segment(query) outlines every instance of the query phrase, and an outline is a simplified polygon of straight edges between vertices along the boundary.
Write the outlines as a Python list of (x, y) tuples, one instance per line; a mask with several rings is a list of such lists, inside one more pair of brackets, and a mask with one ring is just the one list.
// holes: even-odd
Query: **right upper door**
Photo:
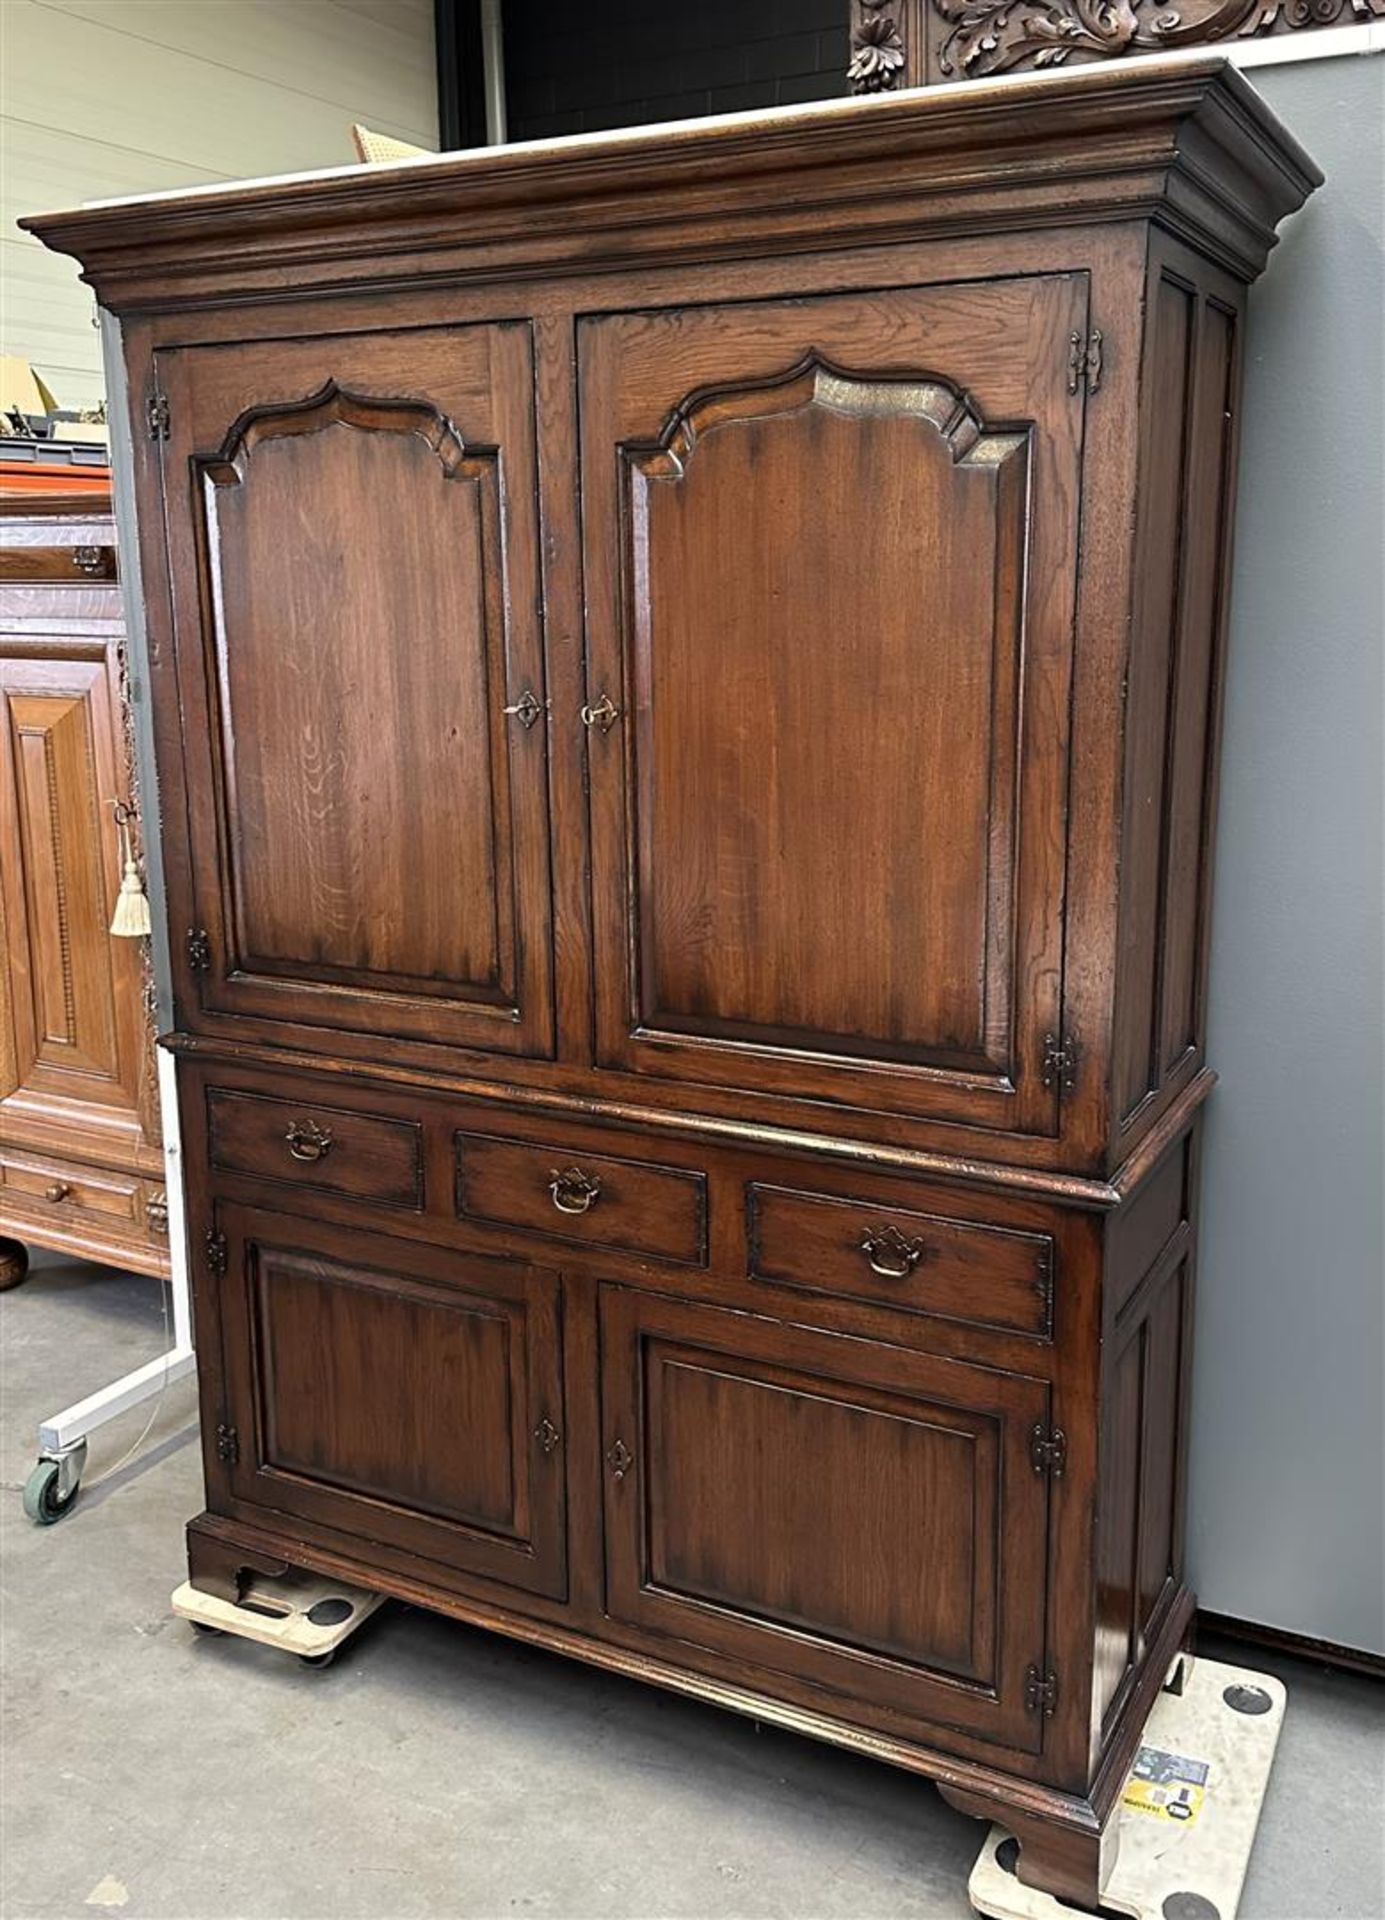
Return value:
[(1087, 331), (1087, 278), (1073, 274), (614, 315), (584, 320), (579, 337), (598, 1065), (604, 1067), (1031, 1134), (1056, 1132), (1058, 1089), (1048, 1062), (1061, 1031), (1069, 723), (1084, 408), (1073, 353)]

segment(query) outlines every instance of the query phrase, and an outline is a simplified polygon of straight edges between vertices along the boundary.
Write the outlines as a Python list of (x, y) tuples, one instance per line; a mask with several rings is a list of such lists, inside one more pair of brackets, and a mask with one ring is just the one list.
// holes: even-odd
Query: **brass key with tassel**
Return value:
[(118, 835), (122, 870), (122, 879), (109, 932), (116, 937), (136, 938), (148, 936), (151, 931), (150, 906), (134, 851), (131, 826), (137, 817), (133, 808), (119, 799), (112, 802)]

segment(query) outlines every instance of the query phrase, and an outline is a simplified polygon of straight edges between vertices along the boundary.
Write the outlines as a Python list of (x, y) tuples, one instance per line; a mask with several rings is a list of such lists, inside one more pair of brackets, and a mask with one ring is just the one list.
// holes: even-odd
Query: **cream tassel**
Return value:
[(137, 938), (148, 936), (151, 931), (150, 905), (134, 855), (129, 826), (134, 813), (122, 802), (114, 802), (123, 871), (123, 875), (110, 929), (112, 936)]

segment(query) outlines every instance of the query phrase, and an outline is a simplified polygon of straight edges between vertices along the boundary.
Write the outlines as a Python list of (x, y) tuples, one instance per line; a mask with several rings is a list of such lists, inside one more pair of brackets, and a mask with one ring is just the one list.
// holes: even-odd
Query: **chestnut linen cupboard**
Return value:
[(39, 488), (20, 466), (0, 474), (0, 1049), (0, 1291), (22, 1282), (32, 1245), (165, 1278), (169, 1275), (168, 1217), (146, 942), (110, 932), (122, 880), (120, 817), (138, 847), (137, 791), (116, 546), (109, 491), (79, 469), (82, 488)]
[(28, 223), (77, 258), (123, 327), (175, 971), (176, 1049), (196, 1255), (207, 1509), (188, 1530), (194, 1582), (232, 1594), (248, 1569), (315, 1567), (906, 1767), (1019, 1836), (1021, 1877), (1094, 1905), (1114, 1802), (1144, 1717), (1191, 1620), (1182, 1538), (1210, 856), (1245, 287), (1319, 174), (1233, 69), (1209, 59), (955, 89), (111, 204)]

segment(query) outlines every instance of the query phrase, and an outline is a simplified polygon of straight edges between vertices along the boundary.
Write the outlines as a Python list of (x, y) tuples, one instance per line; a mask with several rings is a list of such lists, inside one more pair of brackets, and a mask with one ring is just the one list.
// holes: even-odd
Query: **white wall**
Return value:
[(419, 146), (437, 146), (432, 0), (0, 0), (0, 350), (32, 361), (63, 407), (88, 406), (100, 398), (104, 385), (93, 301), (74, 265), (14, 229), (18, 216), (107, 197), (352, 161), (350, 126), (356, 119)]
[(1193, 1582), (1210, 1610), (1385, 1653), (1385, 1272), (1382, 984), (1382, 788), (1385, 627), (1385, 55), (1262, 66), (1247, 76), (1326, 172), (1327, 183), (1289, 223), (1250, 299), (1213, 938), (1207, 1057), (1223, 1078), (1208, 1107), (1194, 1385), (1189, 1552)]

